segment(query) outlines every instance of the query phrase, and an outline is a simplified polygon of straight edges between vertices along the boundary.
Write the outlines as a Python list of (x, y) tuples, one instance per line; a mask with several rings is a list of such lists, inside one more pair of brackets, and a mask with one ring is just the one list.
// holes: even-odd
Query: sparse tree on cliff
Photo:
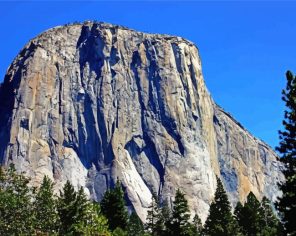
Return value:
[(285, 102), (286, 108), (283, 122), (284, 130), (279, 132), (280, 143), (276, 150), (282, 155), (281, 161), (285, 164), (286, 169), (283, 172), (285, 176), (286, 181), (280, 185), (280, 190), (282, 190), (283, 194), (276, 206), (279, 211), (286, 233), (292, 235), (296, 235), (296, 226), (295, 222), (296, 216), (296, 195), (295, 191), (296, 187), (296, 77), (289, 70), (286, 74), (287, 82), (286, 88), (282, 92), (282, 100)]

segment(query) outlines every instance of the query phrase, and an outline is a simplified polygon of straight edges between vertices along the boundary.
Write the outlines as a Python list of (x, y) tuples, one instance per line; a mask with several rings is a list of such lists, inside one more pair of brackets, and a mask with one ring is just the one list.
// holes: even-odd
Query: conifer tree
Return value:
[(60, 234), (64, 234), (71, 233), (76, 222), (75, 218), (76, 214), (76, 210), (75, 203), (77, 197), (77, 193), (72, 185), (69, 181), (67, 181), (63, 188), (63, 191), (60, 191), (60, 196), (57, 203), (58, 208), (58, 212), (61, 222)]
[(161, 217), (160, 223), (161, 221), (163, 225), (162, 230), (161, 236), (169, 236), (170, 234), (170, 232), (169, 232), (171, 221), (170, 223), (171, 217), (171, 211), (170, 209), (167, 201), (164, 201), (160, 211), (160, 219)]
[(203, 229), (201, 220), (198, 215), (199, 214), (195, 214), (194, 218), (193, 219), (193, 235), (201, 235)]
[(28, 186), (30, 179), (21, 174), (16, 173), (16, 171), (13, 165), (10, 165), (7, 171), (1, 168), (0, 179), (0, 235), (32, 235), (34, 232), (34, 215), (32, 209), (33, 208), (31, 200), (33, 197), (34, 190)]
[(144, 234), (144, 226), (141, 220), (135, 211), (133, 212), (132, 212), (129, 218), (128, 231), (128, 235), (131, 236), (143, 236)]
[(146, 231), (150, 233), (153, 236), (159, 235), (159, 231), (162, 231), (163, 225), (162, 218), (160, 217), (161, 213), (159, 206), (159, 201), (157, 196), (154, 192), (152, 195), (152, 200), (147, 213), (147, 217), (145, 227)]
[(285, 230), (286, 234), (296, 235), (296, 226), (295, 222), (296, 216), (296, 195), (295, 191), (296, 187), (296, 77), (288, 70), (286, 74), (287, 82), (286, 88), (282, 92), (282, 100), (285, 102), (286, 108), (283, 121), (284, 131), (279, 131), (280, 144), (276, 149), (282, 156), (281, 161), (285, 164), (285, 168), (284, 173), (286, 179), (285, 182), (280, 185), (280, 189), (283, 193), (282, 197), (279, 198), (279, 201), (276, 206), (280, 213), (281, 218), (284, 225)]
[(217, 177), (217, 187), (216, 189), (214, 201), (211, 203), (208, 217), (205, 223), (204, 230), (204, 235), (217, 236), (223, 235), (228, 236), (237, 235), (239, 234), (238, 229), (238, 227), (234, 218), (231, 212), (231, 206), (226, 193), (223, 187), (221, 180)]
[(89, 207), (90, 202), (89, 201), (84, 191), (83, 187), (80, 187), (77, 193), (76, 201), (75, 202), (74, 206), (76, 209), (76, 214), (75, 219), (77, 223), (78, 223), (87, 219), (88, 215), (87, 214), (87, 210)]
[(192, 226), (189, 221), (190, 217), (190, 214), (187, 200), (186, 200), (185, 196), (181, 191), (180, 189), (177, 189), (174, 202), (173, 203), (172, 215), (171, 219), (170, 230), (171, 235), (182, 236), (186, 236), (191, 235), (192, 230)]
[(38, 233), (49, 234), (53, 234), (58, 232), (59, 224), (60, 226), (59, 218), (56, 207), (56, 202), (54, 198), (53, 189), (53, 184), (51, 180), (46, 176), (44, 176), (42, 183), (36, 195), (34, 203), (34, 210), (36, 218), (35, 224), (35, 228)]
[(275, 215), (272, 208), (271, 203), (268, 199), (264, 196), (261, 202), (261, 204), (263, 211), (263, 217), (264, 225), (262, 228), (262, 235), (271, 236), (278, 236), (283, 235), (283, 229), (281, 223), (277, 217)]
[(79, 223), (74, 224), (75, 231), (77, 234), (82, 235), (94, 235), (111, 236), (111, 233), (108, 228), (108, 222), (106, 218), (101, 212), (100, 205), (96, 203), (91, 203), (89, 202), (86, 207), (86, 214), (84, 218), (84, 220), (80, 220)]
[(247, 197), (247, 200), (243, 207), (241, 204), (242, 203), (238, 203), (236, 207), (235, 212), (236, 218), (240, 227), (245, 235), (252, 236), (254, 236), (260, 233), (264, 224), (264, 211), (260, 203), (252, 192), (251, 191)]
[(58, 209), (58, 213), (61, 221), (60, 234), (64, 235), (73, 234), (78, 234), (76, 226), (85, 220), (87, 210), (87, 206), (88, 202), (85, 193), (81, 187), (77, 193), (72, 185), (68, 180), (63, 188), (63, 191), (60, 191), (60, 196), (57, 203)]
[(240, 230), (240, 232), (244, 232), (242, 225), (243, 225), (244, 216), (245, 214), (243, 204), (242, 206), (241, 202), (237, 202), (237, 204), (234, 210), (234, 217), (237, 223)]
[(278, 221), (278, 220), (274, 214), (272, 208), (271, 203), (265, 196), (262, 198), (261, 205), (263, 209), (264, 215), (263, 214), (263, 219), (265, 223), (265, 225), (277, 225)]
[(122, 189), (121, 184), (118, 180), (114, 188), (115, 189), (107, 190), (105, 193), (101, 202), (101, 206), (102, 212), (107, 218), (109, 223), (109, 226), (110, 230), (114, 230), (118, 227), (122, 229), (123, 230), (127, 230), (128, 222), (128, 214), (127, 210), (125, 206), (124, 193)]

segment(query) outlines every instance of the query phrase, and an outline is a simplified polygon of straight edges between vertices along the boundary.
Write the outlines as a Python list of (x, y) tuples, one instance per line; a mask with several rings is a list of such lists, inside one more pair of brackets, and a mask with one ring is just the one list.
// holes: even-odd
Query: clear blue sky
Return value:
[(296, 2), (269, 2), (265, 1), (259, 2), (252, 1), (248, 2), (200, 2), (190, 1), (186, 2), (156, 1), (139, 2), (135, 1), (126, 2), (122, 1), (96, 2), (33, 2), (0, 2), (0, 27), (1, 31), (0, 44), (0, 81), (2, 81), (7, 68), (15, 56), (27, 41), (48, 28), (75, 21), (96, 20), (123, 25), (141, 31), (153, 33), (163, 33), (181, 36), (194, 42), (199, 48), (202, 60), (204, 77), (208, 88), (217, 103), (230, 113), (252, 133), (266, 142), (273, 147), (278, 144), (278, 131), (281, 127), (284, 105), (281, 101), (281, 90), (285, 84), (285, 73), (288, 68), (296, 73)]

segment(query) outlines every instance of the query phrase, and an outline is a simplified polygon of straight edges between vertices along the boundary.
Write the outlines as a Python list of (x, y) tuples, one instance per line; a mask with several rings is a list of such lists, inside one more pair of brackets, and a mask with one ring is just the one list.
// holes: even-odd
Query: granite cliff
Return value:
[(274, 151), (264, 143), (254, 137), (239, 124), (232, 116), (215, 104), (204, 83), (198, 49), (194, 44), (182, 38), (164, 35), (142, 33), (119, 26), (102, 23), (86, 22), (51, 29), (30, 40), (15, 59), (8, 70), (0, 89), (0, 158), (2, 165), (15, 164), (16, 168), (32, 178), (32, 184), (38, 185), (45, 174), (54, 180), (58, 190), (68, 179), (76, 186), (83, 186), (88, 194), (95, 200), (100, 200), (105, 190), (114, 184), (117, 178), (122, 181), (128, 201), (129, 207), (134, 208), (144, 221), (151, 198), (151, 193), (156, 191), (163, 200), (172, 201), (177, 188), (181, 188), (186, 194), (192, 213), (197, 212), (204, 221), (213, 198), (216, 185), (215, 175), (220, 176), (233, 205), (239, 200), (243, 201), (251, 190), (260, 198), (265, 195), (273, 201), (279, 193), (276, 183), (284, 178), (280, 171), (281, 166)]

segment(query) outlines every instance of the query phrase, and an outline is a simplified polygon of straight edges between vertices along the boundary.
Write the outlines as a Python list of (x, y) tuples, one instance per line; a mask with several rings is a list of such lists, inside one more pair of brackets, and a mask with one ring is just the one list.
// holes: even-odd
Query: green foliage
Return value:
[(87, 216), (87, 206), (88, 202), (86, 198), (85, 193), (81, 187), (77, 193), (71, 183), (68, 180), (64, 186), (63, 191), (60, 192), (60, 196), (57, 203), (58, 208), (58, 212), (61, 222), (60, 233), (63, 235), (68, 235), (77, 234), (77, 225), (81, 225), (85, 220)]
[(100, 205), (96, 203), (88, 203), (86, 206), (86, 214), (84, 220), (78, 221), (80, 222), (74, 225), (75, 231), (81, 235), (92, 235), (107, 236), (111, 236), (111, 233), (108, 228), (108, 222), (106, 218), (101, 212)]
[(252, 192), (251, 191), (247, 197), (247, 200), (243, 207), (241, 204), (236, 205), (235, 214), (240, 227), (245, 235), (251, 236), (256, 235), (261, 232), (262, 227), (264, 224), (264, 211), (260, 203)]
[(164, 224), (163, 219), (161, 216), (161, 211), (159, 205), (159, 201), (157, 196), (154, 192), (152, 195), (152, 200), (147, 213), (147, 217), (145, 227), (146, 231), (150, 233), (152, 236), (161, 235), (162, 230), (163, 232)]
[(284, 225), (285, 230), (286, 234), (296, 235), (296, 226), (295, 222), (296, 216), (296, 153), (296, 77), (289, 70), (286, 74), (287, 82), (286, 88), (282, 92), (282, 100), (285, 102), (286, 108), (283, 121), (284, 131), (279, 131), (279, 135), (280, 141), (279, 147), (277, 147), (277, 151), (282, 154), (281, 160), (285, 165), (284, 176), (285, 174), (286, 181), (280, 185), (280, 189), (283, 193), (282, 197), (280, 197), (278, 202), (276, 206), (280, 213), (281, 218)]
[(112, 236), (128, 236), (128, 233), (119, 227), (118, 227), (112, 232)]
[(171, 222), (169, 227), (170, 233), (177, 236), (182, 235), (187, 236), (192, 234), (192, 226), (189, 221), (190, 217), (190, 214), (187, 200), (185, 199), (185, 195), (178, 189), (177, 189), (174, 202), (173, 203)]
[(173, 235), (180, 236), (200, 236), (201, 222), (197, 214), (194, 218), (193, 224), (190, 223), (190, 216), (188, 204), (184, 194), (178, 189), (175, 196), (175, 200), (173, 203), (173, 208), (171, 212), (166, 201), (163, 204), (161, 208), (156, 194), (152, 194), (152, 202), (149, 208), (146, 223), (145, 225), (146, 231), (149, 235), (162, 236), (169, 236)]
[(241, 231), (243, 232), (244, 231), (243, 228), (244, 222), (243, 224), (244, 219), (245, 215), (244, 217), (245, 212), (244, 211), (244, 206), (240, 203), (242, 202), (238, 202), (235, 208), (234, 213), (235, 220), (236, 220), (239, 226)]
[(169, 230), (170, 228), (171, 212), (167, 202), (166, 201), (162, 204), (164, 205), (161, 207), (160, 217), (160, 221), (163, 225), (161, 234), (160, 235), (164, 236), (168, 236), (170, 234)]
[(53, 191), (53, 184), (51, 180), (46, 176), (45, 176), (41, 185), (36, 195), (34, 203), (34, 210), (36, 218), (35, 222), (35, 226), (36, 232), (44, 234), (48, 233), (49, 234), (57, 233), (60, 224), (55, 202)]
[(193, 219), (192, 230), (192, 235), (196, 235), (197, 236), (201, 235), (201, 233), (203, 230), (203, 228), (201, 220), (197, 214), (196, 213)]
[(29, 179), (23, 175), (17, 174), (13, 165), (12, 165), (6, 170), (1, 168), (0, 177), (0, 235), (32, 235), (34, 231), (34, 215), (32, 209), (32, 199), (34, 190), (32, 188), (28, 187)]
[(141, 220), (137, 214), (136, 212), (132, 212), (129, 218), (128, 229), (128, 235), (131, 236), (143, 236), (144, 234), (144, 226)]
[(100, 205), (96, 203), (92, 203), (88, 201), (86, 196), (82, 187), (76, 192), (74, 188), (68, 180), (64, 186), (63, 191), (60, 192), (60, 196), (57, 201), (59, 218), (60, 216), (61, 225), (59, 233), (61, 235), (91, 235), (110, 236), (111, 234), (108, 228), (108, 222), (106, 218), (101, 211)]
[[(133, 212), (129, 218), (125, 207), (124, 196), (120, 183), (117, 182), (115, 188), (106, 192), (101, 205), (88, 201), (82, 187), (77, 192), (68, 180), (56, 201), (53, 191), (53, 184), (49, 178), (45, 176), (39, 189), (35, 194), (35, 189), (28, 187), (29, 179), (17, 173), (12, 165), (8, 170), (0, 169), (0, 235), (66, 235), (129, 236), (146, 236), (150, 235), (165, 236), (173, 235), (180, 236), (201, 236), (201, 231), (206, 235), (241, 235), (239, 228), (231, 213), (231, 208), (221, 181), (217, 178), (217, 188), (214, 200), (210, 207), (210, 213), (203, 231), (201, 221), (197, 214), (193, 219), (193, 223), (190, 223), (190, 215), (187, 201), (184, 194), (178, 189), (175, 196), (172, 213), (166, 203), (161, 207), (155, 194), (148, 213), (146, 227), (148, 232), (144, 232), (144, 226), (137, 214)], [(239, 202), (235, 210), (235, 216), (245, 236), (278, 236), (283, 235), (280, 222), (273, 213), (271, 204), (267, 198), (263, 198), (261, 205), (252, 192), (248, 196), (244, 207)], [(105, 215), (113, 222), (113, 233), (109, 231), (108, 221)]]
[(272, 236), (278, 236), (283, 235), (281, 222), (278, 219), (275, 215), (272, 208), (271, 203), (266, 197), (263, 197), (261, 204), (263, 211), (263, 219), (264, 223), (261, 235)]
[(252, 192), (250, 192), (247, 198), (247, 200), (244, 206), (239, 202), (236, 207), (234, 213), (244, 235), (251, 236), (278, 236), (283, 235), (282, 230), (283, 232), (282, 226), (280, 222), (277, 218), (273, 212), (271, 204), (269, 200), (265, 196), (260, 203)]
[(128, 222), (128, 214), (125, 205), (124, 194), (122, 189), (121, 184), (118, 180), (117, 182), (114, 189), (108, 190), (105, 193), (101, 202), (101, 206), (102, 212), (107, 218), (109, 223), (109, 227), (111, 231), (115, 230), (118, 227), (124, 230), (127, 230)]
[(102, 214), (99, 205), (88, 201), (82, 187), (77, 192), (68, 180), (63, 189), (60, 193), (60, 197), (56, 200), (53, 191), (53, 184), (49, 178), (45, 176), (41, 185), (37, 191), (33, 188), (29, 187), (29, 179), (20, 174), (16, 173), (15, 168), (11, 165), (8, 170), (0, 168), (0, 235), (8, 236), (13, 235), (88, 235), (112, 236), (108, 229), (108, 224), (107, 220)]
[(203, 231), (205, 235), (216, 236), (223, 235), (228, 236), (239, 235), (239, 232), (237, 224), (231, 212), (231, 206), (226, 193), (223, 187), (222, 181), (218, 178), (217, 179), (217, 189), (216, 189), (214, 201), (212, 202), (210, 206), (209, 215), (205, 223), (204, 230), (205, 231)]

